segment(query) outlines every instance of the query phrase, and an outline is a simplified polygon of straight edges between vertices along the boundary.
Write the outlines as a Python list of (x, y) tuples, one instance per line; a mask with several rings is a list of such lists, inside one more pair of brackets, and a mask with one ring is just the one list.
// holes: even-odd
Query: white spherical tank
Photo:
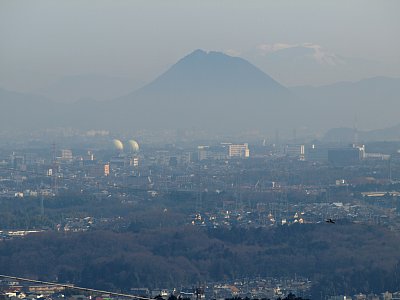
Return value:
[(139, 150), (139, 144), (134, 140), (129, 140), (129, 143), (128, 141), (130, 148), (130, 150), (133, 152), (138, 152)]
[(116, 139), (114, 139), (113, 142), (114, 147), (118, 150), (121, 151), (123, 151), (124, 145), (123, 147), (123, 143), (120, 140)]

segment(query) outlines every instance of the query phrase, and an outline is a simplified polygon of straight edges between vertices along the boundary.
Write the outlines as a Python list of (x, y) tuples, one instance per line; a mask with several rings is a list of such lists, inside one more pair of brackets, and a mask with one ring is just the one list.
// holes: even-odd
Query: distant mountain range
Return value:
[(289, 44), (273, 44), (259, 45), (256, 49), (248, 50), (242, 53), (242, 57), (247, 59), (271, 75), (280, 82), (290, 86), (311, 84), (319, 86), (331, 82), (335, 82), (339, 78), (344, 81), (355, 81), (363, 77), (367, 78), (376, 76), (378, 74), (398, 74), (399, 65), (393, 64), (389, 66), (380, 62), (351, 57), (344, 57), (331, 52), (320, 45), (310, 43), (287, 45)]
[(139, 86), (137, 82), (124, 78), (113, 77), (91, 74), (84, 74), (86, 75), (65, 76), (46, 86), (34, 92), (36, 94), (42, 95), (57, 102), (68, 103), (91, 100), (98, 101), (103, 101), (112, 99), (130, 93), (134, 88)]
[(212, 131), (232, 133), (255, 129), (272, 135), (278, 129), (282, 132), (292, 132), (295, 128), (299, 134), (317, 132), (321, 134), (333, 127), (351, 127), (357, 121), (359, 128), (383, 128), (398, 122), (397, 109), (399, 107), (400, 79), (378, 77), (355, 82), (345, 82), (327, 86), (286, 88), (268, 75), (244, 59), (229, 56), (222, 53), (196, 50), (179, 61), (152, 82), (140, 89), (115, 99), (102, 102), (94, 101), (89, 99), (72, 103), (57, 103), (45, 97), (11, 92), (0, 90), (0, 125), (3, 130), (45, 128), (65, 126), (84, 129), (99, 128), (127, 131), (137, 129), (171, 129), (194, 128)]
[(313, 112), (309, 114), (310, 120), (309, 126), (316, 128), (319, 123), (324, 129), (335, 127), (354, 127), (371, 129), (390, 127), (399, 122), (397, 110), (400, 106), (399, 98), (400, 96), (400, 79), (396, 78), (380, 77), (376, 77), (354, 82), (342, 82), (330, 85), (318, 87), (304, 87), (291, 88), (291, 90), (304, 105), (308, 109)]

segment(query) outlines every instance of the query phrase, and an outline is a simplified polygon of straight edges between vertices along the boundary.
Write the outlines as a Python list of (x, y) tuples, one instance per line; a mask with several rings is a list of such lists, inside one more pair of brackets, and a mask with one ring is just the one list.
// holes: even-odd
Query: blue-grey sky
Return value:
[[(214, 50), (244, 57), (286, 85), (312, 84), (317, 85), (343, 80), (352, 80), (379, 75), (400, 77), (400, 17), (400, 1), (360, 1), (324, 1), (318, 0), (288, 1), (284, 0), (276, 1), (212, 1), (162, 0), (158, 1), (108, 0), (77, 1), (65, 0), (40, 0), (36, 1), (2, 0), (0, 4), (0, 87), (15, 90), (35, 90), (65, 75), (93, 74), (127, 78), (132, 80), (132, 89), (150, 81), (179, 59), (196, 49)], [(298, 56), (301, 61), (292, 73), (286, 56)], [(301, 51), (293, 53), (287, 51), (282, 55), (272, 55), (291, 48)], [(307, 59), (315, 65), (308, 68)], [(308, 58), (302, 60), (302, 55)]]

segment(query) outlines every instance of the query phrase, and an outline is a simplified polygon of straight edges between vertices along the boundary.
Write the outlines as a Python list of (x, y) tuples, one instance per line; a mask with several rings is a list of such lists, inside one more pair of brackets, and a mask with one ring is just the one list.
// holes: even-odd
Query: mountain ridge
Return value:
[[(235, 84), (239, 84), (243, 87), (243, 82), (239, 82), (238, 79), (243, 79), (244, 76), (237, 71), (247, 74), (253, 72), (253, 78), (257, 76), (259, 82), (264, 80), (263, 84), (267, 83), (268, 87), (283, 91), (287, 89), (286, 88), (258, 68), (242, 58), (229, 56), (220, 52), (213, 51), (207, 52), (201, 49), (197, 49), (179, 60), (166, 71), (157, 77), (151, 82), (143, 87), (130, 93), (130, 95), (147, 91), (151, 88), (158, 86), (157, 88), (166, 88), (166, 85), (174, 85), (174, 91), (176, 91), (176, 81), (180, 81), (181, 84), (187, 84), (192, 88), (196, 85), (200, 85), (209, 84), (218, 79), (218, 84), (221, 85), (221, 80), (225, 80), (222, 84), (223, 87), (231, 82), (227, 82), (228, 79), (233, 80)], [(255, 82), (245, 82), (248, 84), (254, 85)], [(233, 75), (228, 78), (226, 75)]]
[(340, 127), (352, 127), (355, 117), (359, 120), (359, 128), (385, 128), (397, 123), (396, 107), (400, 93), (400, 79), (380, 76), (359, 81), (319, 87), (303, 87), (287, 88), (246, 60), (213, 51), (208, 52), (198, 49), (180, 59), (166, 71), (142, 88), (132, 91), (124, 96), (101, 102), (87, 100), (69, 104), (55, 103), (43, 97), (19, 93), (19, 100), (10, 94), (0, 92), (1, 113), (1, 124), (3, 128), (44, 128), (66, 126), (80, 129), (105, 128), (110, 130), (125, 131), (136, 129), (171, 129), (194, 128), (214, 132), (236, 133), (254, 129), (272, 136), (278, 128), (282, 137), (286, 132), (290, 136), (295, 127), (299, 136), (306, 130), (305, 134), (321, 133), (331, 128)]
[(56, 102), (65, 103), (71, 103), (79, 101), (82, 99), (92, 99), (95, 101), (106, 101), (124, 95), (132, 90), (132, 86), (138, 85), (137, 83), (126, 78), (120, 77), (91, 74), (80, 74), (78, 75), (74, 75), (64, 76), (55, 80), (55, 81), (33, 92), (33, 93), (47, 97), (52, 99)]
[(169, 126), (173, 128), (181, 128), (189, 124), (198, 128), (229, 130), (229, 129), (248, 128), (246, 124), (238, 124), (240, 119), (248, 119), (249, 126), (256, 127), (262, 127), (264, 113), (271, 119), (277, 120), (271, 111), (282, 111), (285, 107), (284, 102), (290, 101), (290, 91), (259, 69), (243, 59), (226, 55), (222, 53), (212, 51), (208, 53), (202, 50), (196, 50), (181, 59), (153, 81), (144, 87), (126, 96), (107, 102), (111, 106), (125, 106), (125, 111), (140, 112), (132, 117), (136, 119), (136, 124), (145, 125), (149, 127), (160, 127)]

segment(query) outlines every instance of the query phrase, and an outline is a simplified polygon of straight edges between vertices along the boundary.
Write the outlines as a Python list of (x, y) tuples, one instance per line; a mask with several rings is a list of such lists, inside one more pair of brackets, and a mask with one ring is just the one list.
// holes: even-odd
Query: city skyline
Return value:
[(201, 1), (173, 0), (36, 0), (2, 0), (0, 4), (0, 300), (230, 300), (389, 300), (400, 299), (400, 81), (400, 0), (364, 0), (336, 1), (307, 0)]

